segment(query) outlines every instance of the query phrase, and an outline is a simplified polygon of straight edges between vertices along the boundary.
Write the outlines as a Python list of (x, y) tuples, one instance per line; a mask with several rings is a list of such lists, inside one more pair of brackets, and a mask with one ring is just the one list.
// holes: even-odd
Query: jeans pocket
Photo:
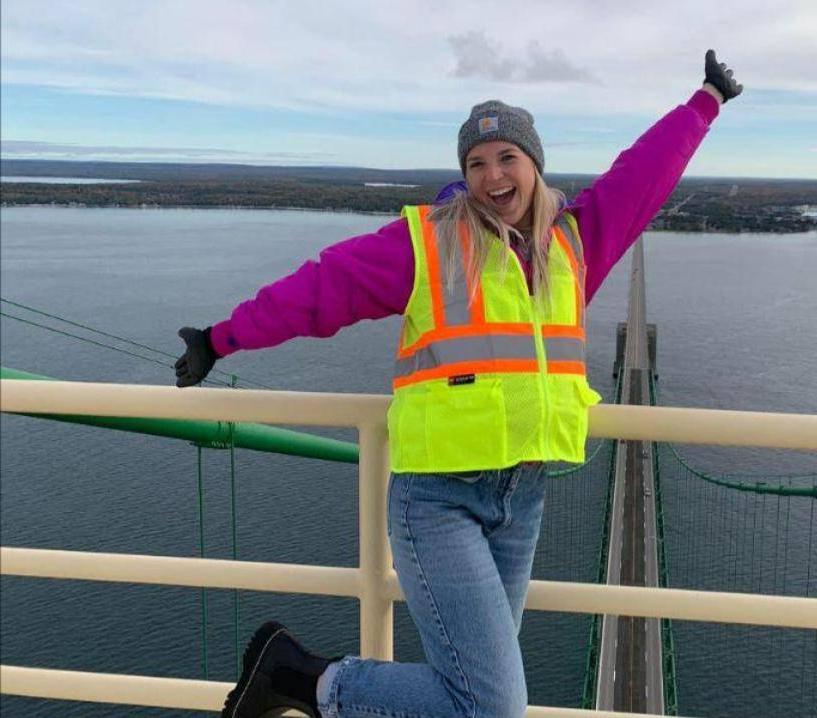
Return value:
[(480, 470), (476, 471), (450, 472), (439, 473), (440, 476), (447, 479), (456, 479), (471, 484), (478, 482), (487, 472), (484, 470)]

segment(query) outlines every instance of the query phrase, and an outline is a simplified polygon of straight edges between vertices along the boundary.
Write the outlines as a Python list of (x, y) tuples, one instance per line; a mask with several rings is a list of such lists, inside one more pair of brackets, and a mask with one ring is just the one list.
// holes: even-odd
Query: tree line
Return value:
[[(268, 209), (289, 208), (398, 214), (405, 204), (424, 204), (432, 202), (445, 182), (426, 183), (415, 186), (365, 186), (355, 174), (355, 181), (328, 181), (314, 177), (273, 179), (253, 178), (186, 181), (170, 180), (149, 180), (126, 184), (90, 184), (2, 183), (0, 198), (4, 206), (43, 204), (90, 207), (223, 207)], [(693, 232), (705, 231), (742, 232), (800, 232), (817, 229), (817, 218), (804, 215), (801, 209), (805, 204), (817, 207), (817, 181), (797, 181), (684, 179), (666, 202), (648, 229)], [(570, 199), (594, 178), (570, 176), (549, 178), (549, 183), (564, 191)], [(457, 176), (439, 172), (447, 182)]]

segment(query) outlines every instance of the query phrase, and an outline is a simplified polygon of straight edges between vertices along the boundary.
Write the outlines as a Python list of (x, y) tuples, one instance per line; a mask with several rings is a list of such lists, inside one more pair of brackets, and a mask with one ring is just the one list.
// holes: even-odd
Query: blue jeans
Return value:
[(500, 470), (454, 474), (391, 474), (388, 493), (388, 530), (395, 568), (411, 615), (421, 637), (427, 663), (400, 663), (346, 656), (337, 665), (327, 699), (318, 704), (323, 718), (384, 717), (405, 718), (520, 718), (525, 713), (528, 700), (521, 652), (518, 638), (544, 504), (545, 464), (532, 464)]

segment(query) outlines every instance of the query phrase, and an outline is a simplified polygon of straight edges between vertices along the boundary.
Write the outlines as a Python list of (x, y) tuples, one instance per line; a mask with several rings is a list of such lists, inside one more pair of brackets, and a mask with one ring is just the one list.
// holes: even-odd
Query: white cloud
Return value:
[(567, 57), (562, 49), (558, 48), (548, 51), (544, 49), (539, 41), (533, 40), (528, 47), (529, 59), (525, 68), (525, 79), (531, 82), (573, 82), (595, 84), (602, 84), (594, 75), (585, 69), (574, 65)]
[(537, 112), (594, 114), (658, 112), (685, 98), (702, 81), (703, 53), (711, 45), (732, 67), (749, 92), (759, 89), (795, 90), (817, 95), (813, 39), (817, 34), (817, 8), (811, 0), (749, 0), (714, 3), (709, 0), (657, 5), (642, 0), (532, 4), (528, 0), (439, 2), (430, 0), (321, 2), (269, 2), (265, 0), (159, 0), (131, 3), (103, 0), (4, 0), (2, 4), (2, 82), (48, 85), (84, 92), (172, 98), (220, 104), (307, 109), (322, 113), (353, 108), (368, 111), (411, 112), (463, 111), (478, 101), (494, 95)]
[(473, 31), (462, 35), (452, 36), (448, 38), (456, 59), (456, 66), (453, 71), (453, 75), (460, 78), (479, 77), (496, 81), (508, 81), (512, 79), (517, 69), (513, 60), (500, 57), (497, 51), (490, 44), (484, 33)]
[(456, 65), (452, 73), (454, 77), (465, 78), (482, 78), (493, 81), (500, 81), (536, 83), (555, 83), (574, 82), (598, 84), (598, 80), (585, 70), (574, 65), (570, 62), (560, 47), (546, 52), (538, 40), (532, 40), (528, 45), (526, 51), (521, 52), (518, 57), (503, 56), (502, 50), (489, 41), (484, 31), (472, 31), (464, 34), (452, 36), (448, 38), (456, 59)]

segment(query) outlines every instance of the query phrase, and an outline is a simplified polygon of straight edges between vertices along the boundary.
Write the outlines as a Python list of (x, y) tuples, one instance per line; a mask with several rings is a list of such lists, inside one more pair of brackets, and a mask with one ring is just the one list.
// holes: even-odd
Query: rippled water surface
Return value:
[[(2, 545), (190, 556), (207, 556), (245, 559), (352, 567), (358, 559), (356, 467), (245, 451), (236, 452), (236, 545), (231, 526), (230, 452), (203, 452), (203, 533), (199, 531), (197, 450), (184, 442), (3, 415), (2, 420)], [(2, 210), (2, 296), (178, 355), (182, 345), (175, 332), (183, 325), (204, 326), (226, 317), (233, 306), (335, 241), (380, 227), (388, 218), (348, 214), (271, 211), (14, 208)], [(658, 327), (658, 366), (663, 404), (783, 412), (817, 412), (817, 236), (659, 234), (647, 235), (648, 316)], [(202, 593), (193, 589), (10, 578), (2, 579), (2, 662), (13, 664), (188, 677), (202, 676)], [(397, 317), (347, 328), (330, 340), (298, 339), (270, 351), (242, 352), (220, 363), (224, 370), (286, 390), (387, 393), (399, 324)], [(171, 385), (174, 378), (168, 357), (155, 364), (4, 318), (2, 325), (2, 365), (63, 379)], [(531, 703), (575, 705), (581, 693), (588, 624), (586, 617), (527, 613), (522, 631)], [(239, 610), (240, 644), (259, 621), (272, 616), (290, 625), (316, 652), (356, 653), (359, 624), (357, 600), (241, 592)], [(601, 473), (588, 490), (555, 489), (542, 539), (576, 547), (559, 560), (541, 548), (533, 577), (590, 579), (603, 487)], [(610, 276), (589, 309), (589, 362), (591, 383), (609, 398), (617, 323), (626, 317), (627, 257)], [(679, 447), (694, 465), (708, 470), (758, 474), (814, 472), (815, 456), (795, 452)], [(220, 680), (233, 679), (235, 596), (231, 591), (207, 591), (208, 676)], [(3, 714), (10, 716), (61, 716), (169, 715), (160, 711), (3, 698)], [(422, 649), (404, 604), (395, 605), (396, 660), (422, 660)], [(754, 680), (739, 672), (724, 688), (723, 704), (739, 706)], [(707, 715), (711, 694), (696, 697), (695, 677), (682, 682), (688, 714)], [(817, 652), (786, 656), (794, 670)], [(4, 303), (2, 311), (56, 326)], [(323, 434), (356, 441), (353, 431), (327, 429)]]

